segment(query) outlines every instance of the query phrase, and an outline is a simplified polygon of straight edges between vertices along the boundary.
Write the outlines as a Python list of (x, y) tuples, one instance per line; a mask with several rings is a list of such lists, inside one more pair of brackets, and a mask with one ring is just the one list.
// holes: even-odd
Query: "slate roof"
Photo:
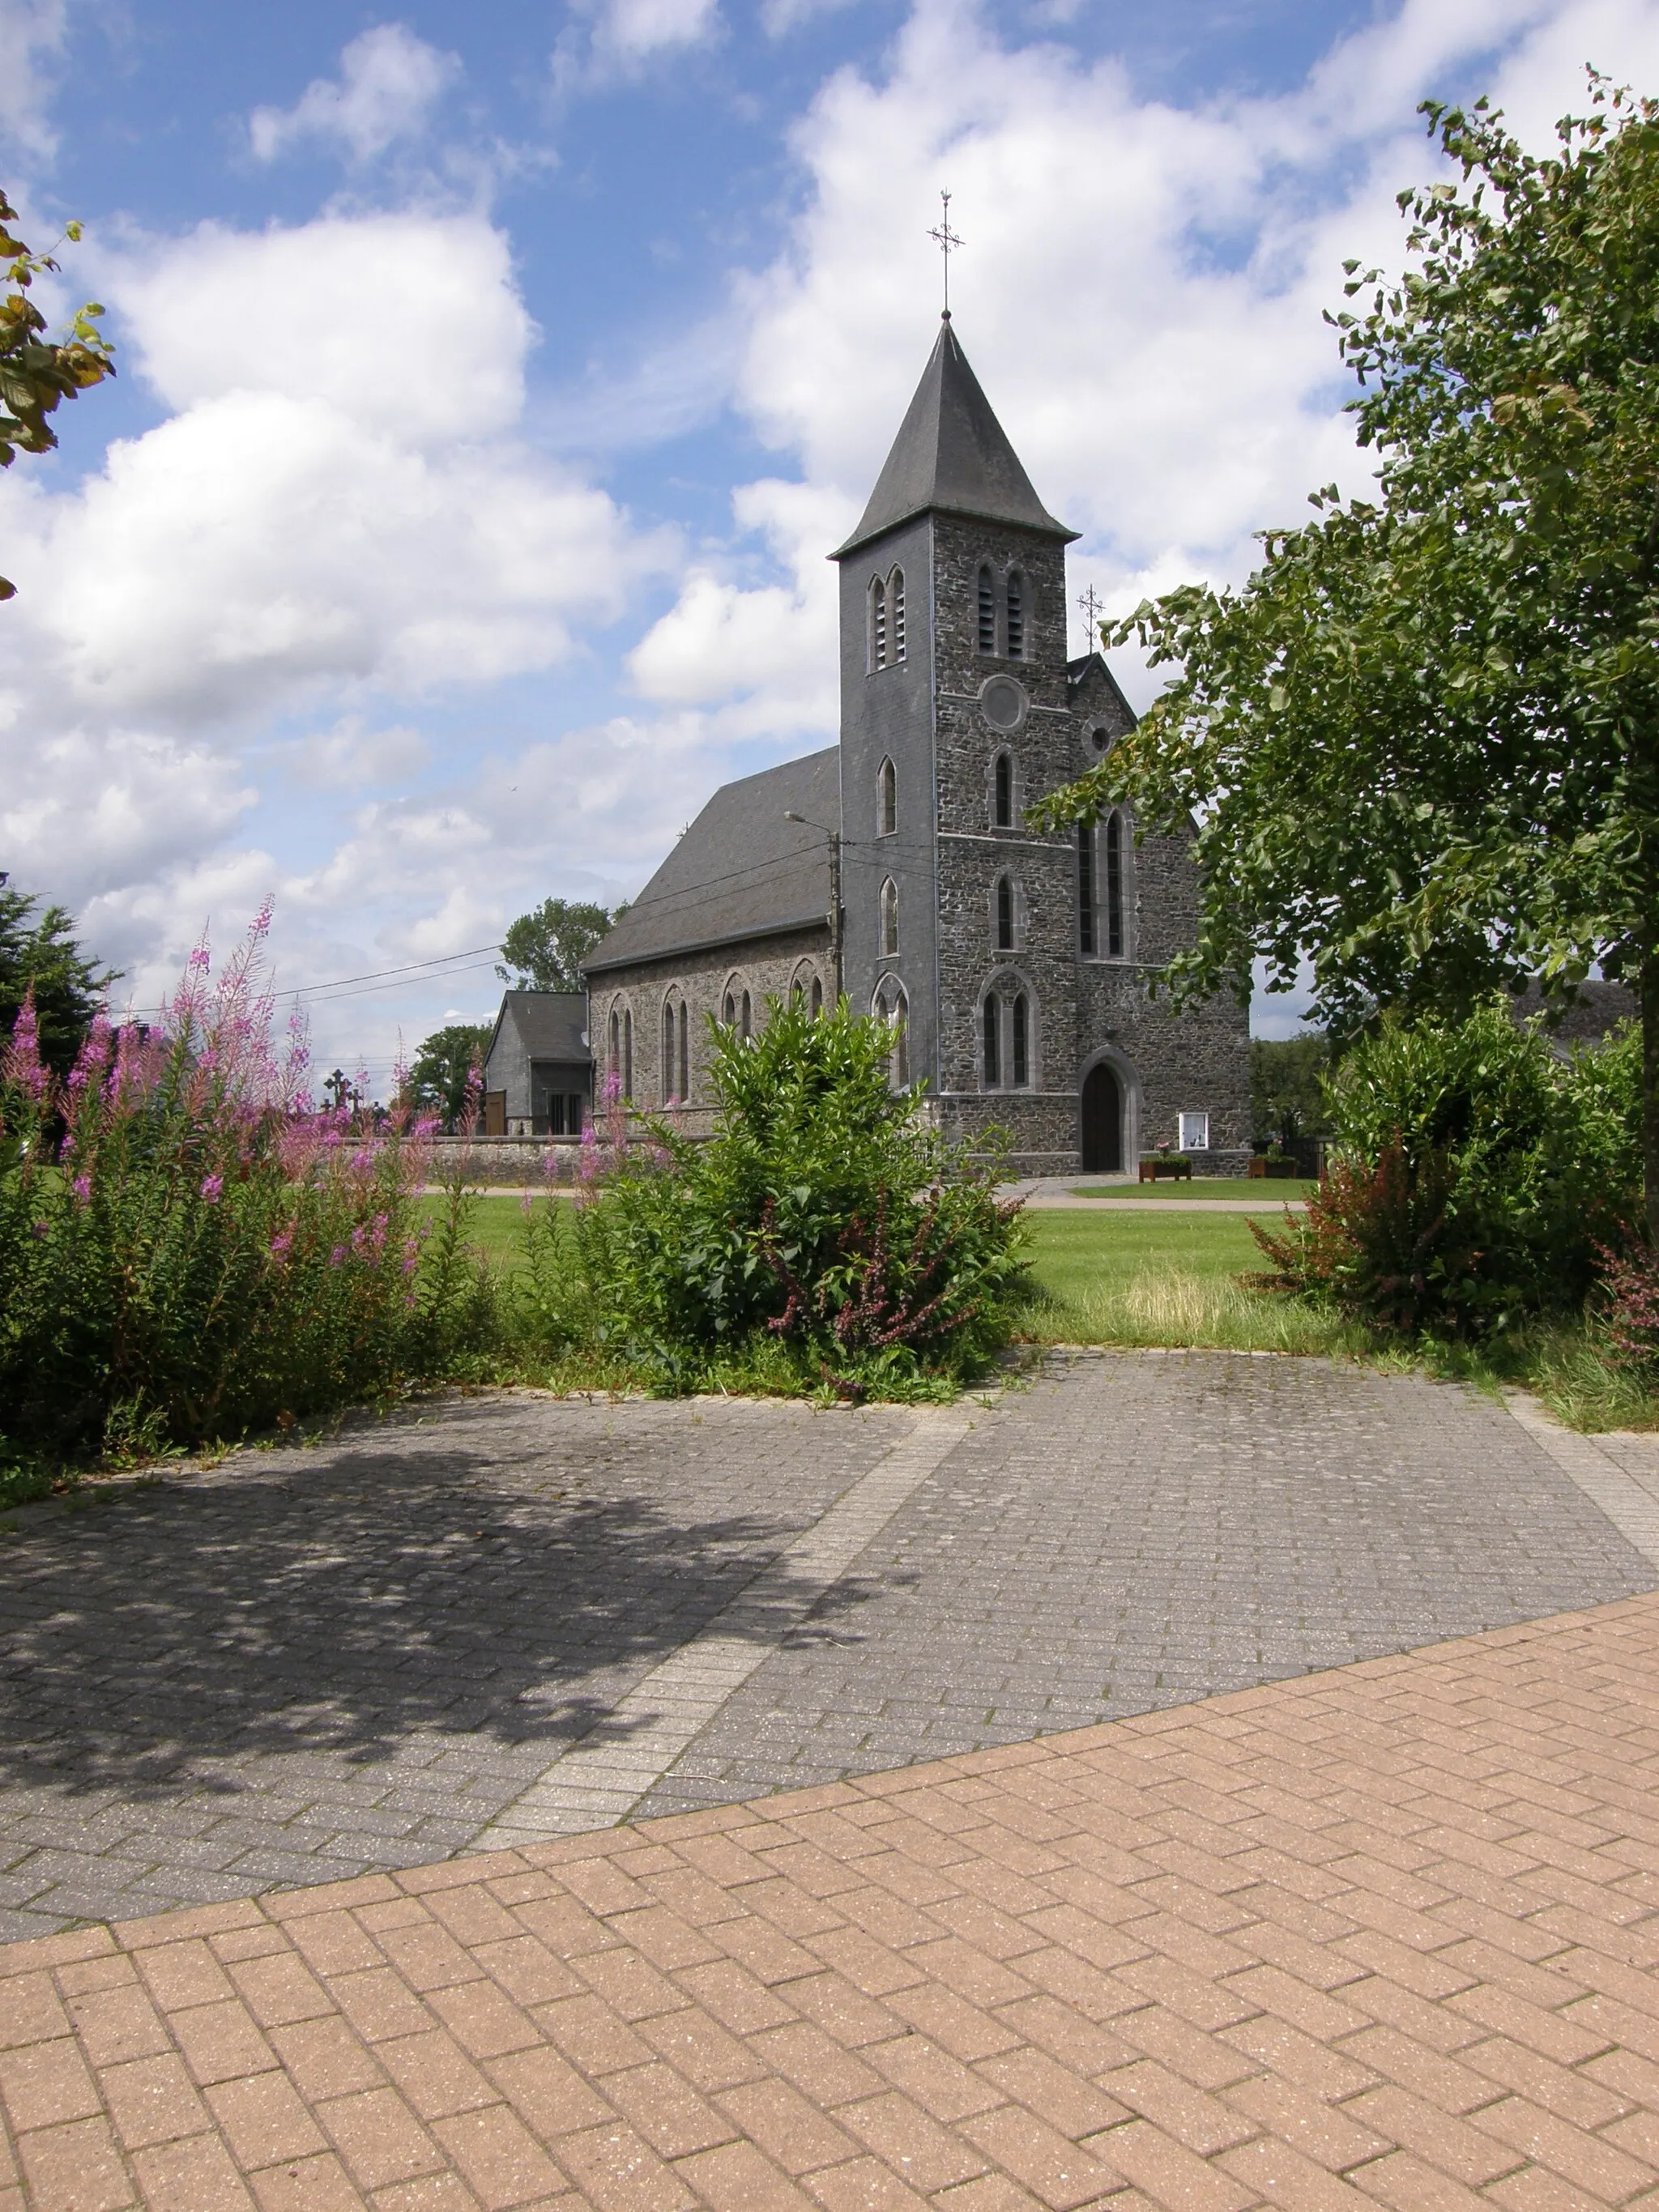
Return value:
[(1045, 510), (975, 375), (947, 318), (858, 528), (832, 557), (839, 560), (915, 515), (936, 509), (1033, 529), (1068, 542), (1078, 536)]
[(789, 810), (835, 830), (840, 820), (839, 749), (833, 746), (723, 786), (715, 792), (634, 903), (583, 964), (586, 976), (665, 955), (690, 952), (761, 935), (825, 924), (832, 900), (829, 839), (817, 830), (785, 819)]
[(585, 993), (553, 993), (526, 989), (510, 989), (504, 993), (489, 1048), (492, 1053), (503, 1025), (510, 1023), (516, 1031), (527, 1059), (533, 1060), (585, 1061), (592, 1056), (583, 1034), (587, 1024), (587, 1000)]

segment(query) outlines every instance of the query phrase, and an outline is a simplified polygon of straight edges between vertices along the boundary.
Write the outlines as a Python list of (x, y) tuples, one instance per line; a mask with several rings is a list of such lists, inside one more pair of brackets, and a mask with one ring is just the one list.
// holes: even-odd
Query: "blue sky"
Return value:
[(1394, 191), (1429, 171), (1416, 100), (1493, 89), (1529, 139), (1579, 100), (1583, 64), (1659, 86), (1659, 0), (1045, 0), (980, 10), (961, 0), (581, 0), (581, 5), (228, 8), (204, 0), (0, 0), (0, 173), (40, 244), (80, 217), (60, 292), (106, 299), (123, 374), (64, 412), (62, 452), (0, 478), (0, 565), (20, 586), (0, 665), (0, 867), (76, 909), (140, 1006), (153, 1003), (204, 925), (222, 948), (269, 892), (280, 984), (311, 989), (319, 1055), (361, 1060), (382, 1087), (401, 1037), (491, 1011), (497, 986), (481, 947), (537, 896), (631, 894), (718, 781), (828, 741), (836, 710), (831, 578), (823, 557), (856, 514), (933, 340), (939, 268), (927, 234), (945, 185), (966, 245), (952, 274), (957, 330), (1048, 504), (1083, 531), (1073, 571), (1116, 607), (1182, 578), (1243, 574), (1254, 530), (1297, 517), (1311, 484), (1358, 476), (1320, 308), (1336, 296), (1343, 255), (1397, 258)]

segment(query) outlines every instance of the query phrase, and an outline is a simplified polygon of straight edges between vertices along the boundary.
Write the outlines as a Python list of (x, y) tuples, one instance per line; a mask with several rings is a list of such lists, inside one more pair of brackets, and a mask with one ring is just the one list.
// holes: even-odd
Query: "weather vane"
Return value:
[(931, 229), (927, 234), (939, 245), (944, 257), (944, 319), (949, 321), (951, 314), (949, 301), (949, 260), (951, 251), (961, 248), (964, 241), (951, 230), (949, 219), (949, 209), (951, 195), (949, 191), (942, 191), (940, 195), (943, 207), (941, 225)]
[(1097, 639), (1099, 617), (1106, 604), (1097, 596), (1091, 583), (1085, 592), (1079, 595), (1077, 603), (1085, 614), (1088, 635), (1092, 650)]

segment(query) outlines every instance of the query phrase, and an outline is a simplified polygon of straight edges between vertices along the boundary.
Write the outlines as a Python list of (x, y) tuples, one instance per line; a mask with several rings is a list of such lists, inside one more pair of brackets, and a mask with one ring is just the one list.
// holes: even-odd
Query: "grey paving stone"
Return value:
[[(210, 1478), (167, 1483), (86, 1515), (29, 1522), (0, 1557), (0, 1941), (66, 1923), (426, 1861), (465, 1848), (570, 1743), (602, 1727), (609, 1711), (911, 1431), (908, 1414), (747, 1404), (587, 1406), (507, 1393), (349, 1426), (325, 1443), (234, 1456)], [(677, 1810), (1021, 1738), (1653, 1588), (1656, 1574), (1500, 1406), (1461, 1389), (1326, 1364), (1193, 1355), (1079, 1358), (988, 1411), (820, 1602), (761, 1624), (769, 1653), (638, 1809)]]

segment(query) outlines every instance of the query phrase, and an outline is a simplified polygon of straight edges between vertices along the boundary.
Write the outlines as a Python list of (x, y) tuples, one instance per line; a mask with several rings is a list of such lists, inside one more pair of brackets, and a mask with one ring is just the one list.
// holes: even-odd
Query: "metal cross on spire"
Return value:
[(949, 219), (949, 209), (951, 195), (949, 191), (941, 191), (943, 211), (941, 224), (927, 234), (939, 245), (944, 257), (944, 291), (943, 318), (948, 321), (951, 317), (949, 301), (949, 261), (951, 252), (961, 247), (964, 241), (951, 230)]
[(1097, 596), (1091, 583), (1085, 592), (1078, 596), (1077, 604), (1085, 611), (1091, 651), (1096, 649), (1098, 642), (1098, 622), (1106, 603)]

